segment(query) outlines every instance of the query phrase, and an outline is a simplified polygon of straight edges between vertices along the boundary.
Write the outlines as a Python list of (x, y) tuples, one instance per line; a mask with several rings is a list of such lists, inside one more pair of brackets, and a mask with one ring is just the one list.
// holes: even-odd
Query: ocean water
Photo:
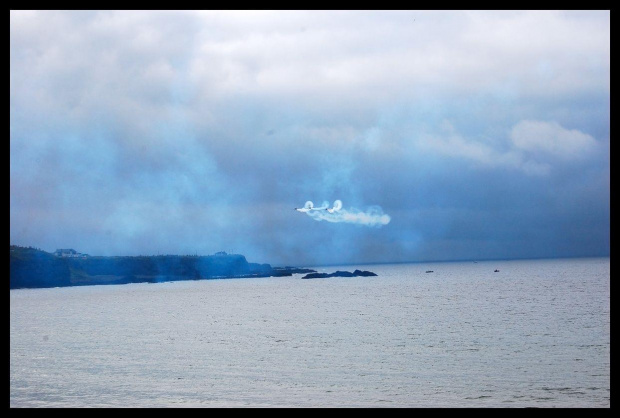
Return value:
[(319, 267), (317, 271), (373, 270), (379, 277), (333, 278), (302, 280), (300, 275), (280, 278), (236, 279), (44, 289), (10, 290), (10, 407), (404, 407), (610, 407), (610, 258), (463, 262)]

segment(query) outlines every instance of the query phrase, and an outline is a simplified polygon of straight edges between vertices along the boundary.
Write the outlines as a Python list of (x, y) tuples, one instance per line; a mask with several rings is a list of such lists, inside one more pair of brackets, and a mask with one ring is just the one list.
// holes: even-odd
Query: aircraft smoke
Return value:
[(299, 212), (304, 212), (309, 216), (318, 221), (325, 221), (337, 223), (341, 222), (380, 227), (389, 223), (391, 219), (389, 215), (383, 213), (383, 210), (378, 206), (372, 206), (363, 211), (355, 208), (343, 209), (341, 200), (335, 200), (333, 206), (329, 209), (329, 204), (326, 200), (320, 207), (314, 207), (312, 201), (307, 201), (303, 209), (296, 208)]

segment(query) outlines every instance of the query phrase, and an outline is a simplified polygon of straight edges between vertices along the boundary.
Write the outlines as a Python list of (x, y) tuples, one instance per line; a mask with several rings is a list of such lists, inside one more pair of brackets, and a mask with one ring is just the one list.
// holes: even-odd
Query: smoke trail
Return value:
[(389, 223), (391, 219), (389, 215), (383, 213), (381, 207), (377, 206), (370, 206), (366, 211), (362, 211), (355, 208), (345, 209), (342, 208), (342, 201), (336, 200), (331, 208), (329, 208), (328, 202), (324, 202), (322, 206), (318, 208), (314, 207), (311, 201), (306, 202), (304, 208), (296, 208), (299, 212), (304, 212), (309, 216), (318, 221), (325, 221), (337, 223), (341, 222), (380, 227)]

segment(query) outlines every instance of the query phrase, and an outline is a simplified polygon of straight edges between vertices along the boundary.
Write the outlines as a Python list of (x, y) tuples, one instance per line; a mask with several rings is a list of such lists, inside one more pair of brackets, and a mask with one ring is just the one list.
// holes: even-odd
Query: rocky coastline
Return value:
[(279, 277), (313, 272), (316, 270), (293, 267), (273, 267), (269, 264), (249, 263), (243, 255), (222, 252), (206, 256), (184, 255), (130, 256), (91, 256), (71, 250), (59, 250), (54, 253), (46, 252), (36, 248), (10, 245), (10, 288), (41, 288), (75, 286), (138, 283), (153, 283), (170, 281), (238, 278)]

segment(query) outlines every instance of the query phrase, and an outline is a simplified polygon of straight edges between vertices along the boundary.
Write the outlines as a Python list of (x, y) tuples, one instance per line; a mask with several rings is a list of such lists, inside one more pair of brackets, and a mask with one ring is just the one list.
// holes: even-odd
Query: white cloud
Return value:
[(351, 11), (347, 12), (271, 12), (253, 13), (227, 12), (201, 14), (205, 28), (196, 35), (197, 49), (191, 64), (192, 76), (196, 83), (207, 90), (225, 94), (253, 93), (258, 94), (277, 94), (289, 97), (301, 94), (347, 95), (369, 99), (421, 89), (467, 93), (487, 89), (491, 90), (506, 82), (514, 82), (523, 94), (538, 96), (546, 94), (609, 88), (609, 15), (602, 14), (598, 19), (584, 19), (576, 12), (532, 11), (510, 12), (459, 11), (385, 12)]
[(458, 133), (449, 121), (442, 121), (439, 134), (425, 134), (420, 136), (416, 149), (441, 155), (470, 161), (482, 167), (501, 167), (520, 170), (529, 175), (547, 175), (556, 163), (558, 158), (564, 162), (586, 158), (594, 152), (597, 142), (593, 137), (578, 130), (571, 130), (564, 128), (556, 122), (550, 122), (531, 120), (524, 120), (514, 125), (509, 134), (511, 142), (507, 145), (498, 138), (493, 141), (483, 142), (465, 137)]
[(589, 155), (594, 149), (596, 145), (595, 139), (591, 136), (575, 129), (570, 130), (560, 126), (557, 122), (551, 121), (551, 122), (531, 120), (523, 120), (514, 126), (510, 133), (510, 137), (515, 148), (519, 150), (525, 151), (536, 155), (540, 153), (558, 157), (567, 160), (578, 159)]
[(538, 11), (207, 11), (11, 11), (11, 98), (32, 96), (29, 105), (55, 108), (60, 115), (85, 107), (84, 114), (108, 102), (107, 109), (119, 109), (119, 103), (130, 108), (117, 111), (127, 115), (133, 108), (154, 110), (147, 119), (159, 118), (168, 110), (163, 106), (180, 82), (191, 95), (193, 109), (207, 112), (222, 100), (243, 100), (249, 96), (317, 107), (326, 103), (335, 108), (349, 106), (380, 106), (395, 99), (410, 101), (433, 95), (453, 96), (495, 92), (515, 98), (527, 96), (538, 97), (587, 91), (604, 93), (609, 91), (610, 29), (608, 12), (603, 11), (590, 18), (588, 13)]

